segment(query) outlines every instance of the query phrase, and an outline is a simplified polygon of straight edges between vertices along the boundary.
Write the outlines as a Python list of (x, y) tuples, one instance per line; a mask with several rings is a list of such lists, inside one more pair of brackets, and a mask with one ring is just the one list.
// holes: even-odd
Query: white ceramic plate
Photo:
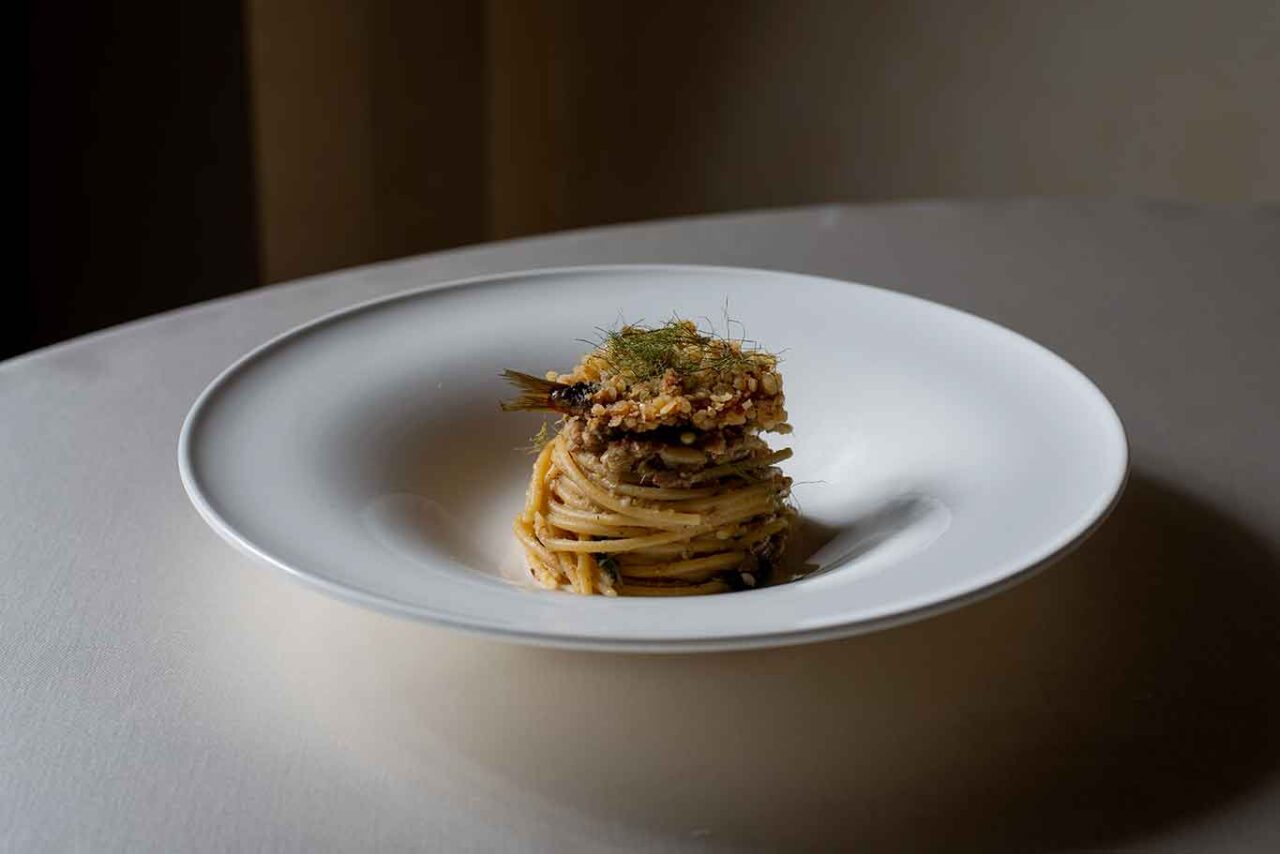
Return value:
[[(769, 646), (848, 635), (925, 616), (990, 594), (1060, 555), (1089, 533), (1115, 502), (1127, 473), (1127, 449), (1120, 420), (1098, 389), (1065, 361), (1021, 336), (968, 314), (890, 291), (798, 274), (704, 267), (640, 266), (531, 271), (437, 286), (356, 307), (289, 332), (246, 356), (217, 378), (195, 404), (182, 430), (178, 459), (186, 490), (205, 519), (229, 541), (297, 577), (345, 599), (441, 624), (546, 645), (641, 651), (687, 651)], [(499, 413), (497, 402), (511, 394), (498, 373), (508, 367), (536, 373), (571, 367), (599, 326), (672, 316), (722, 318), (726, 305), (753, 338), (781, 354), (795, 457), (786, 463), (806, 524), (792, 551), (822, 568), (802, 581), (753, 591), (680, 599), (618, 599), (542, 591), (528, 580), (509, 526), (521, 505), (532, 458), (518, 450), (538, 428), (539, 415)]]

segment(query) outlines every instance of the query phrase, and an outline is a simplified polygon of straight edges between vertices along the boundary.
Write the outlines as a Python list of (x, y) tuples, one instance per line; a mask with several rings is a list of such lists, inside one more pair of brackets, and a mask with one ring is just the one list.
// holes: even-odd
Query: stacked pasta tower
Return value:
[(744, 341), (702, 332), (692, 322), (676, 320), (657, 328), (630, 326), (606, 334), (600, 344), (568, 374), (548, 373), (544, 379), (510, 371), (505, 374), (523, 393), (504, 410), (542, 409), (562, 414), (555, 431), (542, 431), (525, 506), (513, 525), (533, 575), (544, 587), (607, 595), (697, 595), (757, 587), (772, 581), (795, 516), (789, 500), (791, 481), (776, 465), (792, 455), (789, 449), (772, 451), (761, 436), (762, 432), (790, 433), (776, 357)]

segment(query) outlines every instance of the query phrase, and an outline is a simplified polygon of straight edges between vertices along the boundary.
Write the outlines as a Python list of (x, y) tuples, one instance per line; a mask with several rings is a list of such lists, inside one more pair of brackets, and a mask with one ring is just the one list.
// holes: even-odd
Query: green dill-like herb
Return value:
[(537, 454), (553, 439), (555, 434), (550, 428), (548, 422), (544, 421), (540, 426), (536, 434), (530, 438), (528, 445), (520, 449), (525, 451), (530, 454)]
[(713, 330), (700, 329), (692, 322), (675, 318), (659, 326), (649, 327), (640, 324), (625, 325), (613, 330), (600, 330), (600, 339), (596, 342), (597, 352), (615, 373), (639, 382), (659, 377), (670, 371), (682, 376), (702, 371), (730, 371), (752, 367), (772, 367), (777, 358), (744, 338), (729, 338), (730, 321), (726, 318), (726, 335), (721, 335)]

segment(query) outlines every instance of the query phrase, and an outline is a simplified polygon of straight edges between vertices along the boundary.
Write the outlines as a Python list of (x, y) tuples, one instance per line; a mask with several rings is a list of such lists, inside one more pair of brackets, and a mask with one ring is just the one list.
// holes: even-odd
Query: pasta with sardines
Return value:
[(791, 480), (776, 465), (791, 457), (791, 449), (771, 450), (760, 434), (789, 432), (777, 357), (746, 342), (705, 332), (689, 321), (675, 320), (654, 328), (634, 324), (611, 332), (567, 374), (549, 372), (543, 378), (508, 370), (503, 375), (521, 391), (519, 397), (502, 405), (506, 411), (541, 410), (561, 414), (553, 432), (545, 427), (536, 438), (537, 452), (525, 506), (513, 525), (532, 574), (542, 586), (587, 595), (664, 596), (710, 594), (761, 586), (776, 580), (777, 566), (797, 514), (790, 500)]

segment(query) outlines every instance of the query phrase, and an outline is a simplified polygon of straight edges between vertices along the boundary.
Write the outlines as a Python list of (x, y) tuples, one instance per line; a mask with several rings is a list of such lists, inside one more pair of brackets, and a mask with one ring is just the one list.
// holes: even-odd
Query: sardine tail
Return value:
[(500, 402), (500, 408), (505, 411), (556, 410), (551, 394), (560, 384), (538, 377), (509, 369), (502, 372), (502, 376), (520, 391), (519, 396), (513, 400)]

